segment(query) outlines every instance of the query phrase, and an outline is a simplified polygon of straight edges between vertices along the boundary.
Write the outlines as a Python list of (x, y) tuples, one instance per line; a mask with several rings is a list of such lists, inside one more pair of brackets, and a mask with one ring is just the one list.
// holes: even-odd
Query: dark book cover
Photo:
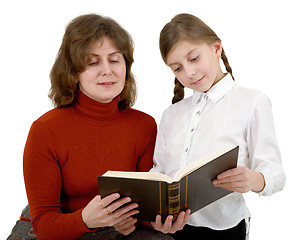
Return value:
[(231, 193), (230, 191), (220, 188), (214, 186), (212, 182), (220, 173), (237, 166), (238, 148), (237, 147), (223, 154), (183, 177), (180, 181), (170, 183), (162, 181), (141, 179), (103, 176), (97, 176), (99, 186), (100, 194), (102, 198), (113, 193), (118, 192), (122, 197), (127, 196), (131, 197), (132, 202), (137, 202), (139, 205), (138, 209), (140, 213), (136, 216), (140, 220), (154, 222), (157, 214), (161, 214), (163, 221), (170, 214), (176, 217), (180, 211), (188, 208), (191, 210), (191, 214), (219, 199)]

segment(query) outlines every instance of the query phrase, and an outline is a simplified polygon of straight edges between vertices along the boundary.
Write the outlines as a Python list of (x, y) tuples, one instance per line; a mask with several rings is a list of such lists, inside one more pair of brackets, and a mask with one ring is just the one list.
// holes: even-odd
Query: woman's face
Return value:
[(126, 65), (125, 60), (123, 56), (115, 46), (111, 39), (105, 37), (100, 40), (96, 41), (92, 46), (90, 50), (90, 57), (84, 72), (81, 72), (78, 77), (78, 80), (80, 89), (84, 94), (98, 102), (105, 103), (111, 102), (113, 99), (121, 93), (123, 89), (125, 84), (126, 70)]
[(189, 42), (191, 41), (181, 40), (171, 50), (168, 54), (166, 59), (167, 65), (171, 68), (175, 75), (182, 85), (188, 88), (193, 89), (197, 91), (204, 92), (208, 91), (210, 88), (224, 76), (219, 64), (219, 59), (221, 55), (222, 49), (222, 44), (218, 41), (212, 44)]

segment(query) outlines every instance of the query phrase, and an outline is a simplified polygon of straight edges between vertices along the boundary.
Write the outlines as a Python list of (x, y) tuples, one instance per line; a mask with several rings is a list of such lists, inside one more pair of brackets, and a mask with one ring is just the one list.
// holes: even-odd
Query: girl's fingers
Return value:
[(182, 229), (187, 222), (189, 218), (190, 214), (190, 210), (188, 209), (185, 211), (180, 212), (175, 222), (173, 223), (172, 224), (173, 216), (169, 215), (166, 219), (164, 224), (162, 224), (161, 220), (161, 216), (159, 215), (156, 216), (156, 220), (153, 224), (153, 221), (151, 224), (154, 228), (155, 229), (164, 233), (174, 233), (177, 231)]
[(172, 215), (169, 215), (166, 219), (164, 225), (164, 231), (169, 232), (170, 228), (171, 230), (173, 217)]

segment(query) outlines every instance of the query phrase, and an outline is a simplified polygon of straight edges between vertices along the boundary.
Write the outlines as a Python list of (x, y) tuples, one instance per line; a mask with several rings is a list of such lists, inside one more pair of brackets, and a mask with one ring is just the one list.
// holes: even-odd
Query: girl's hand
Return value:
[(183, 211), (180, 212), (175, 222), (173, 224), (172, 222), (173, 216), (171, 215), (169, 215), (166, 219), (164, 224), (162, 224), (161, 220), (161, 216), (159, 215), (156, 216), (156, 221), (151, 223), (154, 229), (160, 231), (165, 234), (170, 233), (174, 233), (179, 230), (182, 230), (184, 226), (187, 222), (189, 218), (190, 214), (190, 209), (187, 209), (185, 212)]
[(256, 172), (242, 166), (238, 166), (237, 168), (234, 168), (224, 172), (218, 175), (217, 177), (218, 178), (213, 181), (214, 186), (224, 188), (224, 189), (232, 191), (241, 193), (245, 193), (251, 190), (251, 191), (256, 192), (260, 192), (264, 189), (265, 185), (265, 182), (264, 177), (260, 172)]
[(132, 200), (128, 197), (119, 199), (120, 195), (117, 193), (109, 195), (101, 200), (100, 194), (98, 195), (89, 202), (87, 206), (83, 209), (82, 214), (82, 218), (84, 222), (88, 228), (93, 228), (109, 226), (117, 226), (117, 229), (124, 229), (119, 224), (124, 225), (120, 223), (129, 218), (133, 215), (138, 213), (139, 211), (135, 209), (138, 205), (136, 203), (132, 203), (125, 206), (122, 206)]

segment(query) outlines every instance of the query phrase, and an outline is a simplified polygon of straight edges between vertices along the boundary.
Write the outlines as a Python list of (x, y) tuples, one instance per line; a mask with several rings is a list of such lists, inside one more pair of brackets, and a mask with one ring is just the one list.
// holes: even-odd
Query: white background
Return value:
[(196, 0), (136, 1), (132, 0), (102, 1), (75, 0), (65, 1), (11, 1), (0, 2), (0, 95), (0, 185), (1, 196), (0, 215), (0, 239), (6, 239), (27, 202), (22, 171), (22, 154), (28, 132), (33, 121), (52, 107), (47, 95), (50, 87), (49, 72), (60, 45), (66, 24), (76, 16), (87, 13), (97, 13), (114, 18), (131, 34), (135, 42), (135, 46), (133, 70), (138, 84), (138, 99), (134, 107), (150, 114), (159, 122), (162, 112), (171, 102), (173, 83), (173, 75), (161, 60), (158, 45), (159, 31), (176, 14), (186, 12), (198, 16), (210, 26), (220, 37), (237, 82), (242, 85), (261, 90), (267, 94), (272, 101), (278, 140), (282, 154), (283, 164), (287, 174), (287, 182), (284, 190), (270, 197), (259, 197), (253, 193), (246, 194), (246, 200), (252, 214), (250, 239), (287, 239), (290, 234), (290, 183), (288, 176), (290, 172), (290, 124), (291, 120), (290, 107), (290, 73), (291, 41), (290, 26), (291, 21), (290, 12), (291, 8), (287, 1), (279, 0), (274, 1), (246, 0), (242, 1), (224, 0)]

